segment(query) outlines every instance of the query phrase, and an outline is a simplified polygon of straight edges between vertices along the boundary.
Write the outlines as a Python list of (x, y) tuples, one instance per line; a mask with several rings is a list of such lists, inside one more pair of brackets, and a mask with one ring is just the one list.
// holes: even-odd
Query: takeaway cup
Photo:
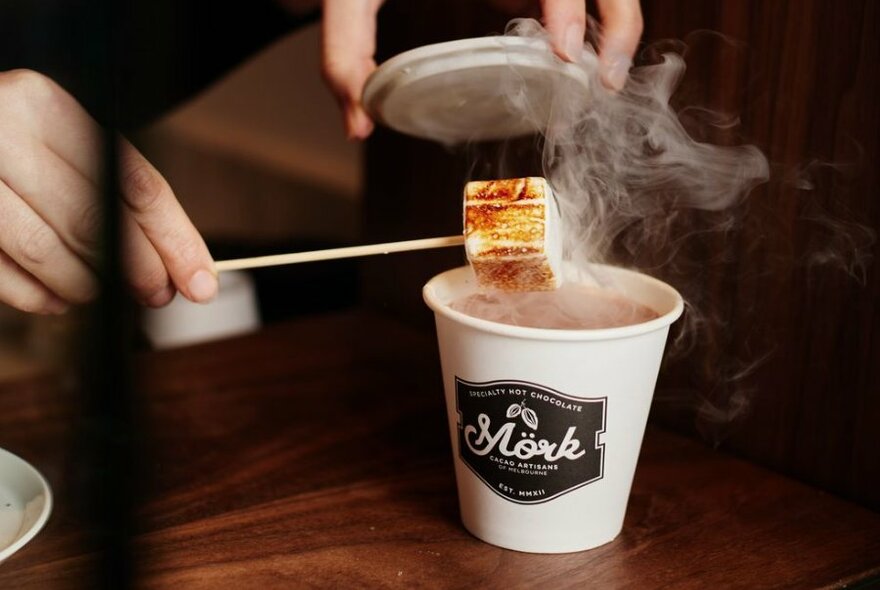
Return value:
[(674, 288), (656, 279), (627, 269), (596, 265), (593, 274), (614, 285), (615, 291), (656, 311), (661, 316), (644, 323), (608, 329), (566, 330), (512, 326), (472, 317), (450, 308), (450, 303), (478, 291), (476, 280), (470, 267), (457, 268), (435, 276), (424, 286), (423, 297), (435, 316), (461, 516), (465, 528), (481, 540), (505, 548), (534, 553), (563, 553), (590, 549), (614, 540), (621, 530), (638, 456), (669, 327), (682, 314), (683, 300)]
[(160, 309), (147, 309), (143, 316), (143, 328), (150, 342), (158, 349), (168, 349), (236, 336), (257, 330), (261, 326), (255, 285), (249, 274), (245, 270), (220, 273), (220, 290), (218, 296), (208, 304), (200, 304), (192, 302), (178, 294), (170, 304)]

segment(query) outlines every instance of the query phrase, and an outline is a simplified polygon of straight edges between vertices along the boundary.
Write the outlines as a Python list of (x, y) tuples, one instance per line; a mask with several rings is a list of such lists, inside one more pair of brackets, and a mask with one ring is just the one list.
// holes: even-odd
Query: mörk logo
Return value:
[(604, 467), (604, 446), (599, 439), (605, 428), (607, 398), (587, 398), (571, 396), (537, 384), (520, 381), (498, 381), (474, 383), (456, 377), (456, 402), (459, 419), (459, 454), (466, 465), (497, 494), (513, 502), (527, 504), (546, 502), (602, 478)]
[[(562, 442), (558, 444), (552, 443), (545, 439), (524, 438), (515, 443), (511, 444), (511, 440), (517, 424), (508, 421), (493, 435), (491, 431), (491, 419), (485, 414), (480, 414), (478, 418), (479, 430), (473, 426), (465, 426), (464, 438), (470, 450), (476, 455), (483, 456), (495, 450), (508, 457), (516, 457), (522, 459), (531, 459), (537, 456), (542, 456), (546, 461), (554, 462), (561, 458), (574, 460), (583, 456), (586, 451), (578, 450), (581, 444), (573, 437), (577, 427), (569, 427)], [(471, 438), (476, 434), (476, 439), (472, 443)], [(486, 445), (479, 449), (481, 444)]]

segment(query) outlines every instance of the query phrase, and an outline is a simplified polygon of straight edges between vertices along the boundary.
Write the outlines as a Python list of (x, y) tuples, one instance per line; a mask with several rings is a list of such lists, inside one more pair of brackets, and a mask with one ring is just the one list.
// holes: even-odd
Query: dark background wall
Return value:
[[(880, 261), (871, 233), (880, 230), (880, 146), (880, 87), (877, 80), (880, 51), (880, 4), (869, 0), (825, 2), (819, 0), (763, 1), (645, 0), (646, 46), (665, 39), (685, 40), (689, 70), (676, 100), (741, 115), (736, 139), (757, 144), (771, 161), (772, 181), (755, 191), (739, 212), (735, 229), (688, 238), (671, 265), (654, 271), (684, 291), (700, 312), (698, 328), (673, 347), (659, 382), (652, 420), (876, 509), (880, 507)], [(366, 240), (390, 240), (460, 232), (460, 190), (466, 178), (493, 175), (492, 150), (456, 152), (380, 129), (366, 146)], [(400, 2), (390, 1), (380, 20), (379, 61), (417, 45), (502, 31), (508, 17), (476, 2)], [(368, 302), (427, 327), (431, 321), (417, 294), (425, 280), (437, 272), (463, 262), (459, 252), (443, 251), (364, 262), (363, 290)], [(707, 227), (712, 220), (700, 214), (684, 215), (677, 230), (685, 233)], [(522, 175), (536, 172), (527, 144), (513, 147), (522, 152)]]

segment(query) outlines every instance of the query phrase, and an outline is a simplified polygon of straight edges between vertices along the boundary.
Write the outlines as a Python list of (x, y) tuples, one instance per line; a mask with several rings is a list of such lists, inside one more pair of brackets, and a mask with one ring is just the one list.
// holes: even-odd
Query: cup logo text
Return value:
[[(529, 438), (524, 438), (511, 446), (510, 441), (517, 424), (510, 422), (503, 425), (494, 436), (490, 432), (490, 418), (485, 414), (479, 414), (478, 421), (480, 428), (479, 435), (472, 444), (470, 436), (478, 432), (474, 426), (467, 426), (463, 435), (470, 450), (477, 455), (483, 456), (496, 449), (504, 456), (529, 459), (542, 454), (547, 461), (553, 462), (563, 457), (572, 460), (578, 459), (586, 453), (582, 450), (578, 451), (580, 445), (579, 441), (573, 438), (576, 427), (569, 427), (561, 444), (552, 444), (545, 439), (536, 440)], [(478, 448), (482, 443), (486, 443), (483, 448)]]
[(515, 503), (532, 504), (548, 501), (602, 478), (604, 466), (604, 446), (599, 439), (604, 430), (607, 398), (583, 398), (570, 396), (536, 384), (518, 381), (469, 382), (456, 377), (456, 402), (459, 419), (459, 452), (462, 459), (475, 474), (497, 494)]

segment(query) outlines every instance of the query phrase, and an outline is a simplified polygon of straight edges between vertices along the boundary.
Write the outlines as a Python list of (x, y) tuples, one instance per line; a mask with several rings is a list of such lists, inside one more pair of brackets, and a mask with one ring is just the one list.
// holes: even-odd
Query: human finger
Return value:
[(207, 302), (216, 296), (219, 286), (212, 258), (204, 241), (177, 200), (169, 185), (161, 175), (130, 143), (123, 139), (120, 143), (120, 171), (124, 201), (132, 217), (161, 258), (173, 283), (184, 296), (195, 302)]
[(12, 161), (0, 160), (0, 175), (9, 187), (27, 203), (55, 232), (69, 249), (89, 263), (94, 263), (97, 257), (97, 242), (103, 220), (97, 185), (49, 148), (35, 140), (21, 140), (29, 145), (18, 148), (27, 155)]
[(336, 97), (342, 111), (347, 135), (352, 139), (364, 139), (372, 132), (373, 123), (364, 109), (361, 100), (363, 89), (368, 77), (377, 68), (374, 60), (377, 13), (382, 0), (325, 0), (322, 23), (322, 73), (330, 89)]
[(135, 297), (139, 302), (150, 307), (161, 307), (169, 303), (177, 292), (161, 257), (134, 218), (130, 211), (124, 208), (121, 214), (121, 231), (123, 236), (122, 261), (123, 271)]
[(549, 35), (552, 48), (557, 55), (564, 60), (571, 62), (577, 61), (583, 48), (586, 25), (586, 8), (584, 0), (542, 0), (541, 4), (545, 27)]
[(633, 58), (643, 31), (643, 18), (638, 0), (597, 0), (602, 26), (599, 53), (602, 81), (608, 87), (615, 90), (622, 89), (626, 81)]
[(90, 268), (68, 248), (54, 230), (17, 194), (4, 182), (0, 180), (0, 217), (4, 222), (4, 231), (0, 232), (0, 249), (25, 270), (64, 300), (75, 303), (84, 303), (93, 299), (97, 292), (97, 282)]
[(38, 280), (24, 270), (11, 258), (3, 252), (0, 252), (0, 302), (25, 312), (56, 315), (66, 312), (70, 306), (56, 296)]

